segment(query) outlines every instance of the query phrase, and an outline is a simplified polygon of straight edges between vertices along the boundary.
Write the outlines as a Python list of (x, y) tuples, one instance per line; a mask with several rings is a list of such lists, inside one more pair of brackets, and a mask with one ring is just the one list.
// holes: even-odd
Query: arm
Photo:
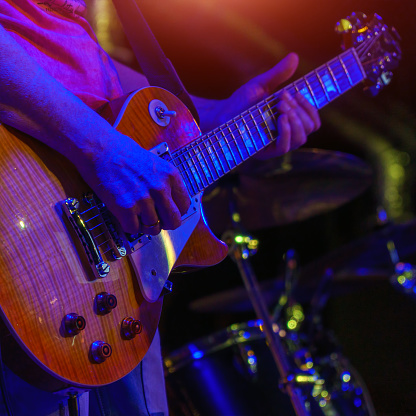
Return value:
[[(160, 218), (163, 228), (170, 229), (178, 227), (181, 222), (181, 215), (185, 213), (189, 205), (189, 198), (179, 173), (171, 164), (143, 149), (132, 140), (118, 132), (97, 114), (50, 76), (33, 60), (25, 52), (0, 25), (0, 121), (16, 128), (36, 138), (66, 156), (76, 167), (86, 181), (119, 220), (124, 230), (134, 234), (143, 230), (143, 224), (153, 224)], [(148, 233), (157, 233), (161, 230), (159, 226), (144, 231)], [(139, 217), (143, 223), (140, 228)]]

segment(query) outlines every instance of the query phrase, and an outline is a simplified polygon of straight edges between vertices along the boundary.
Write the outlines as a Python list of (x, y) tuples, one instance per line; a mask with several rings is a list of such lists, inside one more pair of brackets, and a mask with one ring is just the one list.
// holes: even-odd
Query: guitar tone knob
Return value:
[(80, 333), (81, 331), (85, 329), (86, 325), (86, 321), (84, 317), (75, 313), (70, 313), (65, 316), (63, 321), (65, 330), (68, 336), (69, 335), (76, 335)]
[(110, 313), (117, 305), (117, 299), (115, 295), (110, 294), (106, 292), (102, 292), (98, 294), (97, 294), (95, 299), (95, 303), (96, 311), (97, 313), (102, 315)]
[(128, 339), (133, 339), (134, 337), (142, 332), (142, 325), (140, 321), (132, 318), (133, 317), (126, 317), (128, 318), (124, 318), (121, 324), (121, 330), (122, 336)]
[(111, 356), (112, 352), (112, 348), (111, 348), (110, 344), (107, 343), (103, 341), (94, 341), (96, 342), (92, 343), (90, 348), (91, 358), (97, 363), (101, 363)]

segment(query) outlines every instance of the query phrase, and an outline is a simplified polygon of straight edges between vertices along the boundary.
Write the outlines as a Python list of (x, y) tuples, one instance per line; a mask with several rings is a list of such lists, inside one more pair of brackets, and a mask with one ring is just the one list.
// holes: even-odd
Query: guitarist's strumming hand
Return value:
[(76, 166), (83, 177), (120, 223), (124, 231), (133, 234), (142, 233), (157, 235), (163, 229), (169, 230), (178, 228), (181, 224), (181, 218), (187, 211), (190, 205), (190, 200), (189, 196), (179, 172), (174, 165), (144, 149), (130, 138), (114, 131), (112, 132), (117, 136), (115, 146), (112, 137), (104, 143), (103, 157), (93, 157), (88, 164)]
[[(201, 123), (203, 130), (210, 130), (223, 123), (277, 91), (281, 85), (293, 75), (297, 68), (299, 60), (295, 53), (291, 53), (276, 65), (268, 71), (254, 78), (234, 92), (228, 99), (216, 102), (215, 106), (210, 106), (201, 101)], [(301, 94), (291, 97), (288, 93), (284, 92), (278, 105), (279, 115), (277, 122), (279, 134), (276, 141), (257, 154), (257, 158), (266, 158), (280, 156), (303, 145), (306, 141), (308, 135), (320, 128), (320, 119), (317, 111)], [(204, 108), (209, 110), (204, 118)], [(215, 107), (215, 114), (213, 109)]]

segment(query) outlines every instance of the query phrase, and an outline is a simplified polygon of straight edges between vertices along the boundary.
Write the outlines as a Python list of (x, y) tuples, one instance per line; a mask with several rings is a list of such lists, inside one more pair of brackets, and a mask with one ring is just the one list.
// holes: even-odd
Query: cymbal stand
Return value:
[(281, 294), (277, 303), (273, 310), (271, 317), (271, 322), (278, 322), (279, 319), (284, 308), (289, 302), (291, 298), (293, 291), (296, 286), (298, 275), (298, 266), (297, 253), (292, 248), (286, 252), (284, 257), (285, 261), (284, 292)]
[(291, 373), (289, 364), (285, 357), (286, 353), (280, 341), (274, 332), (267, 308), (262, 295), (260, 291), (258, 282), (247, 255), (243, 255), (248, 251), (244, 247), (244, 242), (231, 245), (229, 255), (234, 260), (237, 265), (257, 317), (262, 321), (263, 329), (268, 345), (283, 381), (287, 392), (290, 398), (295, 412), (297, 416), (306, 416), (310, 414), (305, 408), (301, 390), (296, 384), (294, 376)]
[(411, 298), (416, 299), (416, 268), (412, 263), (401, 262), (396, 248), (393, 240), (389, 240), (387, 243), (387, 249), (388, 249), (391, 261), (393, 264), (395, 269), (395, 273), (390, 277), (390, 282), (396, 289), (405, 294), (410, 296)]
[(237, 234), (242, 228), (239, 222), (239, 215), (235, 207), (233, 195), (233, 186), (229, 186), (228, 191), (230, 195), (230, 204), (229, 208), (233, 225), (233, 230), (226, 233), (223, 239), (229, 245), (229, 254), (232, 260), (236, 263), (257, 317), (262, 321), (263, 330), (270, 350), (276, 365), (282, 378), (285, 389), (289, 396), (294, 410), (297, 416), (308, 416), (310, 414), (305, 407), (301, 389), (296, 384), (295, 377), (291, 372), (290, 366), (286, 358), (286, 353), (283, 346), (274, 331), (267, 307), (260, 290), (257, 278), (253, 270), (249, 259), (250, 251), (256, 248), (257, 242), (249, 237)]

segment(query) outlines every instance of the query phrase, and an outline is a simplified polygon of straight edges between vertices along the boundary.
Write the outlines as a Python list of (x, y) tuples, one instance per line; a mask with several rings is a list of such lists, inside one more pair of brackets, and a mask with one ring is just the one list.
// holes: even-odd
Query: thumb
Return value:
[(272, 68), (266, 72), (258, 76), (255, 80), (264, 90), (270, 93), (276, 90), (278, 86), (288, 80), (294, 73), (298, 67), (299, 59), (298, 55), (294, 53), (290, 53), (277, 64)]

